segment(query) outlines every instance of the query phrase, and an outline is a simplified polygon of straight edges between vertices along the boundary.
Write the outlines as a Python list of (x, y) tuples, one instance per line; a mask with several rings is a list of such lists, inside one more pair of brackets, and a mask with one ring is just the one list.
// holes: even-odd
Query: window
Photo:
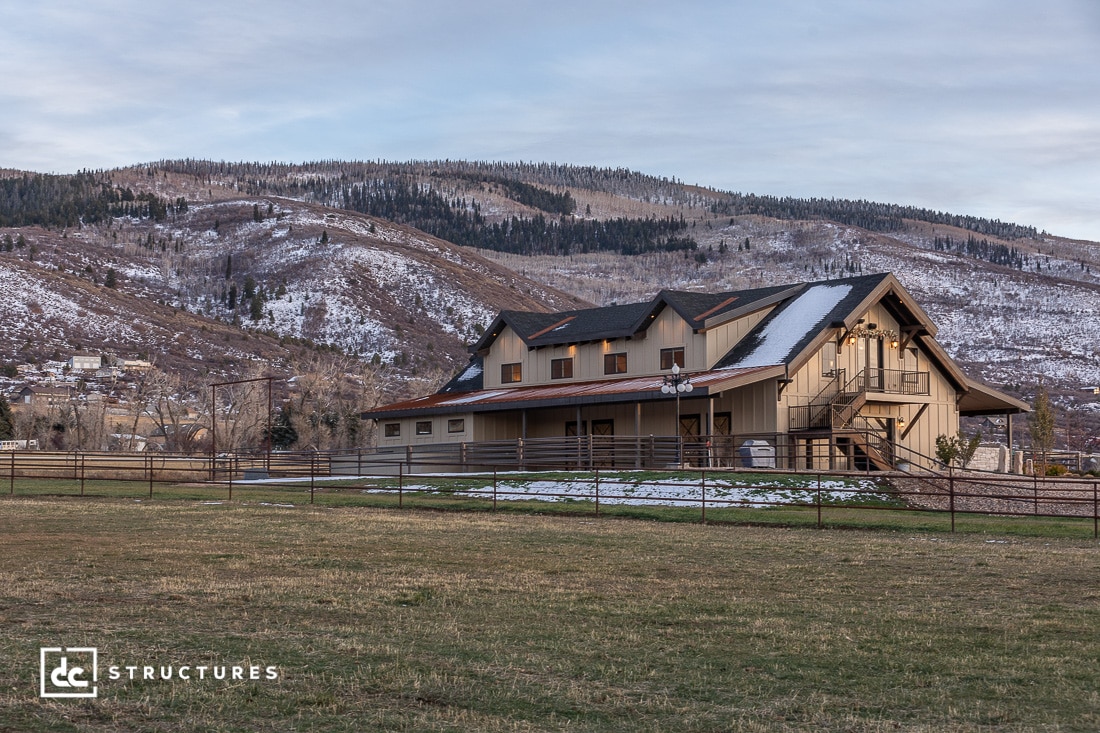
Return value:
[(416, 435), (432, 435), (432, 421), (418, 421), (416, 424)]
[(620, 353), (606, 354), (604, 358), (604, 370), (605, 374), (622, 374), (627, 372), (627, 353)]
[(386, 438), (396, 437), (400, 437), (401, 433), (401, 423), (387, 423), (384, 427), (384, 434)]
[(660, 350), (660, 370), (670, 370), (674, 364), (682, 368), (685, 366), (684, 357), (685, 352), (683, 347), (669, 348)]
[(821, 353), (822, 363), (822, 376), (826, 376), (831, 377), (836, 375), (837, 363), (837, 345), (835, 341), (828, 341), (824, 346)]
[(448, 433), (465, 433), (464, 418), (448, 419)]
[(510, 363), (501, 365), (501, 383), (516, 383), (521, 381), (522, 377), (522, 367), (521, 363)]
[(573, 358), (561, 358), (551, 360), (551, 379), (568, 379), (573, 377)]

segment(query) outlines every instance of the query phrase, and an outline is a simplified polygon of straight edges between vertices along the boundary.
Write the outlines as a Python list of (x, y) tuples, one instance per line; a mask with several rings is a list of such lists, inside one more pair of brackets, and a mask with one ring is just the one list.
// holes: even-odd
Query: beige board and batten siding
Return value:
[(702, 333), (705, 339), (705, 357), (701, 363), (703, 369), (711, 369), (722, 358), (770, 313), (774, 310), (774, 306), (768, 307), (706, 330)]

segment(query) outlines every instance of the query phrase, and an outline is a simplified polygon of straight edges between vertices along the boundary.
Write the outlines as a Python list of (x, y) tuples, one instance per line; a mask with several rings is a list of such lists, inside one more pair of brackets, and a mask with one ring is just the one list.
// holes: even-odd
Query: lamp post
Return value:
[(671, 374), (662, 376), (663, 382), (661, 388), (662, 393), (676, 395), (675, 434), (677, 438), (678, 456), (678, 468), (683, 469), (683, 445), (680, 421), (680, 398), (682, 393), (689, 393), (694, 389), (690, 379), (690, 375), (682, 374), (679, 364), (673, 363), (671, 370)]

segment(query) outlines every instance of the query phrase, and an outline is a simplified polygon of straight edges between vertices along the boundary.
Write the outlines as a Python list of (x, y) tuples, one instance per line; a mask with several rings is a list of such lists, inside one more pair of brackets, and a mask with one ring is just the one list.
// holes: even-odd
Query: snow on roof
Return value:
[(469, 365), (463, 373), (459, 377), (457, 381), (465, 381), (473, 379), (481, 375), (483, 370), (483, 365), (479, 362)]
[(852, 290), (852, 285), (840, 285), (816, 285), (808, 288), (766, 324), (760, 334), (757, 346), (738, 362), (725, 368), (744, 368), (783, 364), (797, 344), (818, 327), (824, 317), (834, 309)]
[(452, 399), (439, 403), (445, 405), (452, 405), (467, 404), (477, 402), (508, 393), (507, 390), (495, 390), (497, 391), (478, 392), (459, 398)]

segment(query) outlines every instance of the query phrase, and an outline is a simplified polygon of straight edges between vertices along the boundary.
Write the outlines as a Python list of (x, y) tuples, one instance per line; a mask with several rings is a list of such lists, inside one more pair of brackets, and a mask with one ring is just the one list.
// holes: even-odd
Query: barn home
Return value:
[(892, 273), (713, 294), (664, 290), (645, 302), (554, 313), (502, 311), (471, 350), (471, 363), (436, 394), (381, 407), (362, 415), (378, 423), (378, 447), (413, 462), (459, 465), (771, 466), (800, 469), (842, 470), (934, 466), (936, 436), (956, 434), (962, 415), (1011, 415), (1028, 410), (1027, 404), (969, 379), (936, 341), (936, 326)]

